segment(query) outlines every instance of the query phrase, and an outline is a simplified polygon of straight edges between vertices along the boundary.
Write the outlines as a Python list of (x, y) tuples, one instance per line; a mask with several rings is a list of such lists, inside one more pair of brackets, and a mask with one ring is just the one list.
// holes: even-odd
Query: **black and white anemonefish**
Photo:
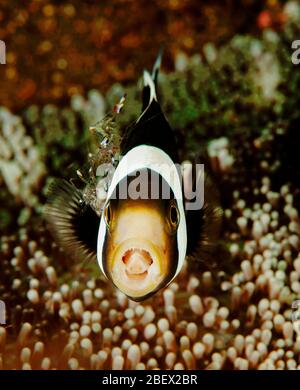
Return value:
[(182, 173), (178, 167), (179, 162), (177, 145), (174, 132), (163, 113), (157, 98), (156, 85), (162, 55), (158, 55), (152, 73), (144, 72), (144, 86), (142, 96), (142, 113), (125, 133), (120, 146), (121, 157), (110, 181), (101, 210), (90, 207), (79, 190), (67, 181), (58, 182), (52, 186), (45, 214), (52, 230), (63, 246), (70, 248), (75, 256), (80, 254), (96, 256), (101, 270), (114, 286), (134, 301), (142, 301), (168, 285), (178, 274), (183, 266), (187, 253), (192, 253), (203, 240), (203, 227), (206, 223), (203, 209), (189, 212), (185, 210), (186, 193), (184, 191)]

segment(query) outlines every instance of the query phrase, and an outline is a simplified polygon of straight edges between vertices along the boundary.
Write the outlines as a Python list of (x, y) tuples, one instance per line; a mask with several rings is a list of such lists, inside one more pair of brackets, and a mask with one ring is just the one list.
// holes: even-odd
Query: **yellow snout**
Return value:
[(118, 206), (111, 206), (109, 213), (110, 219), (108, 224), (108, 228), (106, 252), (106, 272), (116, 287), (128, 296), (137, 300), (156, 291), (167, 277), (172, 263), (171, 249), (174, 244), (174, 235), (170, 235), (165, 209), (162, 205), (161, 201), (147, 200), (126, 200), (118, 203)]

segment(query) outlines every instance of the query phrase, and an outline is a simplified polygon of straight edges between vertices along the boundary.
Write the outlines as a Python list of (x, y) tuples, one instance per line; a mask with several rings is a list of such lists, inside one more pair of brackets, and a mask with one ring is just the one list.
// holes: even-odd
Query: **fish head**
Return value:
[(173, 277), (176, 271), (178, 262), (177, 237), (177, 231), (179, 223), (179, 211), (175, 199), (165, 200), (156, 200), (146, 199), (132, 200), (110, 200), (104, 207), (104, 217), (107, 231), (105, 243), (103, 249), (103, 262), (104, 272), (116, 287), (133, 300), (141, 300), (148, 297), (166, 285)]
[[(186, 252), (186, 226), (182, 192), (177, 170), (170, 158), (154, 147), (146, 146), (141, 146), (128, 153), (120, 162), (115, 172), (109, 188), (107, 199), (102, 211), (98, 236), (97, 255), (99, 265), (104, 274), (115, 286), (132, 300), (141, 301), (149, 297), (162, 288), (166, 287), (179, 272), (182, 267)], [(158, 157), (165, 160), (157, 165)]]

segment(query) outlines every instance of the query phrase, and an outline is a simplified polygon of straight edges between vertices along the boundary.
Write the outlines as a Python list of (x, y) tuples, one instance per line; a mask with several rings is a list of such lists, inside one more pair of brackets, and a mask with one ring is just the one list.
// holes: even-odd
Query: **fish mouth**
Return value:
[(149, 268), (153, 263), (153, 259), (148, 251), (144, 249), (136, 248), (133, 248), (126, 250), (122, 257), (122, 261), (125, 265), (125, 272), (128, 278), (136, 280), (142, 280), (147, 277)]
[(132, 240), (132, 239), (124, 242), (117, 247), (113, 255), (113, 262), (111, 275), (112, 280), (116, 287), (129, 296), (138, 297), (150, 292), (163, 280), (161, 263), (162, 257), (159, 250), (151, 243), (145, 240)]
[(148, 274), (148, 272), (146, 271), (142, 273), (130, 273), (126, 270), (125, 269), (126, 274), (128, 277), (129, 278), (136, 280), (141, 280), (145, 278)]

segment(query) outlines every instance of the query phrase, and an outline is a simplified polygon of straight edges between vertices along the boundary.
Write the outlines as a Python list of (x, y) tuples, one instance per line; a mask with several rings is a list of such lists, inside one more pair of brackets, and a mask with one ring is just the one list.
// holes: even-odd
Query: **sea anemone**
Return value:
[[(87, 99), (81, 96), (74, 97), (69, 108), (59, 108), (55, 106), (30, 107), (17, 117), (4, 108), (0, 108), (0, 142), (1, 198), (6, 200), (6, 211), (14, 215), (16, 204), (20, 213), (30, 210), (25, 222), (19, 216), (8, 223), (1, 237), (0, 260), (0, 297), (6, 307), (6, 324), (0, 325), (0, 368), (9, 369), (215, 369), (300, 369), (300, 343), (293, 320), (293, 303), (300, 297), (300, 257), (299, 176), (298, 149), (294, 147), (299, 111), (299, 97), (296, 90), (300, 77), (289, 60), (289, 39), (300, 27), (292, 21), (281, 33), (266, 33), (260, 38), (236, 36), (221, 48), (206, 46), (203, 62), (198, 57), (185, 58), (175, 73), (162, 76), (160, 82), (163, 105), (181, 142), (180, 154), (185, 159), (198, 158), (206, 164), (213, 184), (219, 191), (224, 217), (219, 239), (208, 261), (200, 252), (187, 260), (181, 273), (168, 287), (142, 303), (133, 302), (107, 282), (94, 264), (77, 264), (54, 243), (42, 219), (41, 210), (49, 180), (65, 171), (72, 161), (80, 165), (86, 156), (86, 149), (82, 148), (89, 127), (102, 118), (106, 104), (111, 107), (127, 90), (127, 101), (134, 102), (138, 93), (137, 87), (113, 86), (104, 99), (100, 93), (93, 91)], [(266, 58), (276, 58), (276, 64), (269, 71), (274, 74), (272, 89), (262, 92), (266, 75)], [(140, 106), (128, 103), (120, 117), (120, 126), (135, 118)]]

